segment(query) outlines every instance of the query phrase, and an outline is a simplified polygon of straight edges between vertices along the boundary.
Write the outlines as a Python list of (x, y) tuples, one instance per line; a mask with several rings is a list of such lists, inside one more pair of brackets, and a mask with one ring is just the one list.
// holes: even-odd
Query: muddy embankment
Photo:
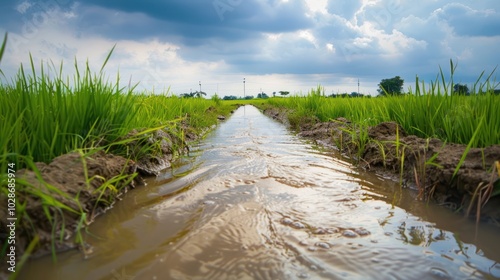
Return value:
[[(57, 157), (50, 164), (36, 163), (37, 171), (20, 169), (17, 173), (18, 183), (32, 186), (17, 194), (16, 198), (25, 213), (16, 226), (16, 252), (18, 259), (25, 251), (31, 241), (37, 236), (38, 242), (31, 253), (35, 256), (44, 255), (54, 250), (58, 251), (78, 247), (85, 253), (89, 250), (79, 238), (79, 234), (99, 215), (105, 212), (128, 190), (143, 185), (142, 176), (152, 176), (169, 167), (175, 154), (188, 152), (189, 142), (197, 140), (202, 133), (197, 134), (184, 126), (184, 139), (177, 138), (178, 133), (162, 130), (151, 133), (146, 142), (127, 141), (128, 150), (132, 151), (143, 145), (155, 145), (157, 153), (151, 154), (136, 161), (128, 160), (124, 157), (100, 151), (90, 154), (86, 154), (75, 152)], [(320, 122), (314, 118), (301, 119), (297, 126), (301, 136), (311, 139), (326, 147), (339, 150), (347, 156), (356, 159), (360, 167), (369, 170), (390, 174), (398, 181), (401, 175), (403, 186), (414, 188), (419, 192), (419, 199), (431, 199), (453, 210), (459, 210), (472, 216), (477, 213), (477, 200), (484, 202), (492, 194), (487, 192), (500, 189), (497, 169), (494, 167), (495, 161), (500, 160), (500, 144), (483, 149), (471, 149), (455, 177), (454, 172), (466, 148), (466, 145), (448, 144), (444, 145), (442, 141), (435, 139), (423, 139), (405, 133), (403, 129), (394, 123), (382, 123), (364, 132), (368, 139), (360, 151), (360, 142), (353, 139), (359, 132), (348, 120), (341, 118), (328, 122)], [(491, 197), (480, 209), (481, 218), (500, 226), (500, 194)], [(271, 108), (264, 110), (265, 114), (288, 125), (288, 111)], [(0, 217), (7, 217), (7, 210), (5, 204), (1, 204)], [(126, 137), (133, 137), (139, 132), (133, 131)], [(3, 218), (1, 228), (6, 228)], [(0, 236), (4, 241), (6, 236)]]
[[(361, 168), (385, 174), (401, 182), (402, 186), (414, 189), (418, 192), (418, 199), (435, 201), (439, 204), (472, 217), (500, 226), (500, 192), (500, 181), (499, 177), (500, 145), (494, 145), (483, 149), (471, 148), (456, 173), (455, 171), (467, 149), (466, 145), (446, 143), (438, 139), (425, 139), (407, 134), (396, 122), (385, 122), (372, 127), (365, 128), (362, 132), (346, 118), (340, 118), (327, 122), (321, 122), (314, 118), (302, 118), (294, 126), (298, 131), (300, 136), (314, 140), (317, 144), (339, 150), (347, 157), (355, 160)], [(266, 108), (263, 113), (290, 126), (289, 117), (290, 111), (274, 108)]]
[[(170, 167), (173, 159), (178, 156), (189, 152), (189, 144), (200, 139), (213, 127), (200, 131), (196, 131), (184, 123), (175, 131), (164, 129), (158, 130), (136, 137), (142, 133), (135, 130), (116, 142), (121, 142), (120, 151), (126, 151), (131, 158), (136, 158), (133, 153), (145, 148), (150, 151), (135, 161), (100, 149), (89, 152), (74, 152), (57, 157), (49, 163), (35, 163), (36, 168), (22, 169), (17, 172), (17, 186), (16, 197), (17, 203), (16, 214), (23, 213), (16, 222), (16, 253), (18, 262), (29, 247), (30, 242), (35, 241), (30, 254), (35, 257), (78, 247), (85, 254), (91, 250), (80, 237), (87, 226), (92, 223), (97, 216), (105, 212), (130, 189), (144, 185), (144, 177), (157, 175), (163, 170)], [(2, 203), (0, 207), (0, 217), (7, 217), (9, 213), (6, 204)], [(2, 244), (7, 240), (7, 235), (1, 234)], [(7, 228), (2, 218), (0, 228)], [(218, 120), (224, 120), (225, 116), (218, 116)], [(4, 261), (0, 267), (6, 266)]]

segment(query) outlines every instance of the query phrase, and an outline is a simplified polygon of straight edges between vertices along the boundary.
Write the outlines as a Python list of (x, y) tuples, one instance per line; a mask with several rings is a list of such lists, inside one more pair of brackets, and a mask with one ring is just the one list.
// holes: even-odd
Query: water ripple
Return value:
[[(150, 180), (147, 187), (130, 192), (110, 213), (99, 218), (90, 228), (94, 236), (87, 239), (94, 247), (94, 255), (84, 262), (75, 254), (61, 258), (57, 266), (50, 265), (50, 258), (28, 264), (27, 272), (19, 278), (55, 279), (54, 274), (61, 279), (113, 279), (118, 271), (138, 279), (478, 279), (500, 278), (500, 258), (496, 232), (490, 235), (488, 246), (481, 246), (459, 238), (474, 229), (474, 225), (450, 215), (446, 210), (417, 202), (409, 192), (397, 192), (397, 185), (380, 177), (356, 169), (347, 162), (323, 153), (289, 133), (282, 125), (265, 117), (253, 106), (238, 109), (233, 116), (197, 147), (198, 151), (174, 170), (167, 171), (155, 179)], [(453, 231), (440, 227), (458, 221)], [(431, 220), (440, 215), (444, 217), (437, 222)]]

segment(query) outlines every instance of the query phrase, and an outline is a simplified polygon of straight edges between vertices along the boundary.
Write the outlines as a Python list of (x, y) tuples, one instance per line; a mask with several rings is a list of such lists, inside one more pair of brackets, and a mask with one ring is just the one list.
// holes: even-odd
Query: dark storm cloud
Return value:
[[(438, 10), (437, 14), (439, 18), (447, 22), (450, 27), (454, 30), (457, 35), (462, 36), (500, 36), (500, 10), (495, 10), (491, 9), (485, 10), (474, 10), (473, 8), (460, 4), (456, 3), (454, 4), (449, 4)], [(496, 8), (500, 8), (500, 4), (496, 4)]]
[(415, 2), (404, 0), (381, 0), (377, 1), (353, 0), (148, 0), (141, 1), (100, 0), (0, 0), (0, 32), (9, 30), (8, 56), (4, 57), (3, 65), (14, 69), (30, 52), (43, 59), (70, 60), (77, 56), (84, 60), (89, 56), (99, 61), (113, 45), (118, 44), (113, 59), (127, 73), (132, 73), (133, 77), (154, 76), (153, 80), (184, 84), (193, 77), (198, 81), (204, 75), (211, 75), (218, 79), (232, 73), (245, 73), (257, 75), (291, 75), (305, 85), (313, 75), (368, 79), (375, 80), (373, 88), (380, 79), (401, 75), (409, 83), (416, 75), (428, 81), (435, 78), (440, 66), (445, 69), (451, 58), (460, 64), (456, 78), (463, 82), (473, 81), (482, 70), (488, 71), (500, 63), (497, 49), (500, 36), (500, 1), (439, 0)]
[[(202, 1), (189, 0), (155, 1), (151, 0), (139, 1), (120, 1), (116, 0), (106, 1), (89, 0), (87, 1), (80, 1), (84, 9), (88, 5), (105, 8), (107, 13), (111, 15), (115, 12), (123, 12), (122, 17), (127, 17), (129, 21), (115, 21), (114, 17), (107, 18), (103, 17), (99, 21), (111, 26), (124, 27), (125, 30), (135, 31), (130, 36), (140, 36), (137, 30), (142, 30), (143, 35), (161, 34), (180, 35), (187, 43), (194, 43), (200, 38), (216, 37), (226, 40), (236, 39), (253, 36), (257, 33), (267, 32), (271, 33), (278, 32), (288, 32), (313, 26), (312, 22), (304, 14), (304, 4), (297, 1), (285, 5), (279, 1), (235, 0), (224, 0)], [(145, 19), (138, 20), (140, 14), (144, 15)], [(88, 20), (85, 17), (82, 21)]]

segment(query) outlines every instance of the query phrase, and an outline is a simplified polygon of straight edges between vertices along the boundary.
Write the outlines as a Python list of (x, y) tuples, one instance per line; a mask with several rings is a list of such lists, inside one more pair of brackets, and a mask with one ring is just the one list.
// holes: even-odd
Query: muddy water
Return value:
[(498, 229), (481, 224), (477, 230), (474, 224), (440, 207), (415, 201), (415, 193), (407, 190), (400, 191), (398, 185), (389, 180), (358, 170), (336, 156), (322, 151), (290, 134), (283, 126), (262, 115), (256, 108), (247, 106), (238, 109), (230, 119), (221, 125), (187, 157), (178, 162), (176, 167), (149, 181), (148, 186), (129, 192), (123, 200), (91, 226), (87, 241), (93, 245), (93, 253), (84, 259), (81, 253), (72, 251), (60, 255), (58, 263), (54, 265), (49, 258), (38, 259), (28, 264), (20, 278), (25, 279), (485, 279), (500, 278), (500, 250)]

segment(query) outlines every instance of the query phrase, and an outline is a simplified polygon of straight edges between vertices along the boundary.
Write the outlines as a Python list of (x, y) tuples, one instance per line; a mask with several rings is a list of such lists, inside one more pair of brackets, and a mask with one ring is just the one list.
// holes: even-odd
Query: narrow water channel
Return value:
[(321, 150), (291, 134), (284, 126), (264, 116), (255, 107), (245, 106), (240, 108), (176, 165), (157, 178), (150, 179), (147, 186), (129, 192), (121, 202), (91, 225), (87, 240), (93, 247), (93, 253), (86, 258), (76, 250), (60, 254), (57, 264), (53, 264), (49, 256), (29, 262), (19, 279), (340, 279), (500, 279), (500, 254), (499, 229), (481, 224), (476, 231), (474, 223), (441, 207), (416, 201), (412, 191), (400, 189), (394, 182), (357, 169), (336, 155)]

